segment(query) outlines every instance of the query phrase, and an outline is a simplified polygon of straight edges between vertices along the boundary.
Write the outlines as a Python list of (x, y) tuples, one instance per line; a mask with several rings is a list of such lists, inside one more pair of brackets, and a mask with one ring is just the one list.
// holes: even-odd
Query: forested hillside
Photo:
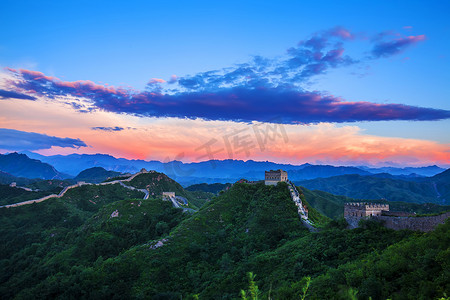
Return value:
[[(440, 226), (436, 231), (428, 234), (386, 229), (377, 223), (367, 222), (357, 229), (347, 230), (345, 220), (331, 221), (317, 232), (309, 232), (302, 224), (285, 182), (271, 187), (263, 184), (236, 183), (229, 190), (210, 200), (196, 213), (190, 214), (172, 207), (170, 202), (160, 200), (159, 194), (147, 200), (137, 199), (142, 193), (127, 190), (119, 185), (85, 186), (71, 190), (63, 198), (20, 207), (0, 210), (0, 221), (3, 225), (0, 230), (0, 268), (5, 271), (0, 275), (0, 293), (4, 299), (29, 299), (38, 295), (42, 298), (61, 298), (122, 299), (136, 298), (161, 299), (239, 299), (241, 290), (248, 290), (247, 272), (257, 274), (253, 283), (259, 287), (260, 299), (299, 299), (310, 277), (310, 285), (306, 293), (308, 299), (350, 299), (349, 295), (357, 294), (361, 299), (418, 299), (434, 299), (448, 293), (448, 266), (449, 224)], [(177, 183), (160, 173), (138, 175), (131, 183), (138, 188), (147, 187), (154, 192), (178, 188)], [(304, 189), (302, 197), (318, 220), (327, 220), (311, 207), (330, 210), (324, 203), (329, 200), (336, 209), (345, 198), (322, 193), (316, 198), (317, 193)]]
[(33, 182), (33, 180), (27, 178), (21, 177), (17, 177), (10, 174), (6, 172), (0, 171), (0, 184), (8, 185), (13, 182), (15, 182), (20, 185), (25, 185), (31, 182)]
[(435, 231), (421, 235), (413, 235), (389, 247), (383, 251), (374, 251), (362, 259), (358, 259), (329, 270), (312, 281), (310, 295), (310, 299), (331, 299), (335, 298), (346, 299), (352, 299), (349, 295), (354, 295), (359, 299), (447, 299), (450, 291), (450, 270), (449, 266), (450, 260), (449, 252), (450, 238), (450, 223), (448, 219), (446, 224), (439, 226)]
[(8, 185), (0, 185), (0, 206), (16, 203), (24, 201), (36, 199), (55, 193), (59, 193), (63, 188), (56, 187), (55, 189), (46, 191), (27, 191), (23, 189), (15, 187), (11, 187)]
[(121, 174), (120, 172), (110, 171), (108, 171), (101, 167), (92, 167), (81, 172), (73, 179), (76, 181), (84, 181), (94, 183), (98, 183), (106, 180), (109, 178), (115, 177)]
[(211, 184), (203, 183), (201, 184), (195, 184), (187, 187), (184, 189), (191, 191), (202, 191), (211, 193), (216, 194), (229, 188), (232, 185), (229, 183), (224, 184), (220, 183), (215, 183)]
[(137, 176), (126, 184), (141, 189), (148, 189), (153, 197), (154, 196), (162, 195), (163, 192), (175, 192), (176, 196), (180, 196), (188, 199), (189, 207), (196, 209), (200, 207), (208, 200), (213, 196), (211, 193), (201, 191), (197, 191), (193, 192), (186, 190), (178, 183), (174, 180), (167, 176), (166, 174), (152, 171), (148, 173), (142, 174)]
[[(49, 200), (41, 203), (6, 209), (0, 209), (0, 267), (2, 271), (0, 277), (0, 294), (4, 300), (17, 296), (26, 299), (34, 298), (36, 294), (28, 294), (26, 289), (33, 288), (51, 289), (65, 284), (59, 280), (67, 276), (79, 276), (105, 259), (112, 257), (133, 246), (166, 234), (185, 217), (181, 210), (172, 208), (171, 202), (156, 199), (150, 200), (132, 199), (142, 197), (142, 193), (131, 191), (117, 184), (104, 186), (85, 186), (71, 190), (62, 198)], [(57, 294), (48, 294), (46, 298), (54, 298)]]

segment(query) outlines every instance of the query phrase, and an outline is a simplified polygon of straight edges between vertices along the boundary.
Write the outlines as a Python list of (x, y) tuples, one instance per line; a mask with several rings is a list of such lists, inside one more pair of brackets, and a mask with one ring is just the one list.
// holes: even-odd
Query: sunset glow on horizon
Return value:
[[(349, 20), (345, 16), (352, 14), (349, 6), (336, 7), (336, 13), (324, 12), (322, 24), (313, 20), (321, 7), (311, 7), (309, 13), (301, 12), (302, 4), (293, 4), (289, 11), (277, 8), (278, 15), (272, 16), (273, 7), (262, 5), (259, 13), (253, 12), (251, 4), (242, 4), (241, 12), (255, 23), (255, 28), (246, 26), (248, 20), (243, 18), (225, 28), (219, 23), (211, 22), (211, 28), (203, 29), (204, 24), (222, 13), (234, 16), (232, 7), (197, 1), (192, 7), (180, 7), (178, 13), (202, 7), (211, 13), (189, 23), (185, 14), (178, 18), (148, 18), (157, 10), (171, 16), (176, 13), (164, 4), (144, 5), (132, 16), (124, 15), (123, 29), (103, 18), (118, 13), (115, 4), (108, 8), (92, 5), (92, 12), (103, 9), (107, 11), (101, 18), (104, 22), (94, 23), (95, 13), (82, 16), (89, 21), (75, 29), (70, 17), (62, 18), (56, 14), (59, 8), (49, 4), (35, 8), (44, 15), (51, 15), (67, 33), (57, 31), (54, 35), (42, 34), (52, 22), (42, 21), (28, 34), (26, 28), (34, 23), (33, 10), (22, 13), (20, 25), (13, 25), (11, 17), (1, 10), (0, 24), (12, 32), (0, 44), (0, 152), (31, 151), (45, 155), (90, 154), (102, 153), (122, 158), (147, 160), (197, 162), (212, 159), (236, 159), (298, 164), (307, 163), (341, 165), (402, 166), (450, 165), (450, 102), (448, 98), (450, 76), (448, 72), (450, 44), (447, 38), (450, 31), (450, 22), (439, 5), (429, 5), (425, 10), (420, 3), (412, 3), (410, 11), (402, 18), (384, 10), (386, 5), (370, 6), (374, 11), (385, 12), (385, 22), (375, 25), (370, 14)], [(153, 40), (137, 39), (138, 34), (159, 26), (166, 29), (166, 36), (154, 33)], [(104, 30), (98, 40), (90, 35), (93, 28)], [(85, 13), (74, 6), (68, 15), (79, 16)], [(419, 12), (424, 10), (434, 17), (424, 20)], [(299, 13), (304, 19), (292, 19), (292, 11)], [(105, 41), (106, 37), (118, 39), (113, 45)], [(27, 38), (35, 47), (23, 48)], [(151, 55), (141, 52), (139, 48), (151, 50)], [(11, 3), (4, 5), (16, 10), (16, 4)], [(177, 31), (183, 23), (193, 31), (183, 28)], [(273, 42), (264, 41), (265, 33)], [(126, 67), (121, 64), (122, 59), (129, 63)], [(254, 44), (246, 44), (249, 36)], [(180, 46), (179, 52), (169, 52)], [(218, 36), (210, 34), (215, 28)], [(274, 26), (270, 33), (266, 26)], [(223, 45), (217, 38), (222, 35)]]

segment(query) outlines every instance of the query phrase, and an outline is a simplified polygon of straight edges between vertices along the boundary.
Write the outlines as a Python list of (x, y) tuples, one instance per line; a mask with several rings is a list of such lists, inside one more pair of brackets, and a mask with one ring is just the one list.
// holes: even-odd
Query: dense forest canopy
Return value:
[[(194, 192), (185, 190), (162, 173), (141, 175), (129, 183), (138, 188), (152, 187), (156, 191), (174, 189), (202, 208), (192, 214), (176, 208), (156, 194), (143, 201), (141, 192), (128, 190), (118, 185), (84, 186), (69, 191), (64, 197), (30, 205), (0, 210), (0, 266), (3, 271), (0, 277), (0, 293), (4, 299), (52, 298), (105, 298), (195, 299), (240, 299), (240, 291), (248, 289), (247, 273), (255, 273), (254, 284), (258, 286), (261, 299), (299, 299), (309, 276), (311, 278), (305, 299), (346, 299), (356, 294), (359, 299), (417, 299), (433, 299), (449, 293), (449, 222), (428, 234), (408, 231), (392, 231), (368, 220), (355, 230), (346, 230), (346, 223), (334, 210), (340, 210), (346, 198), (304, 189), (302, 199), (310, 209), (310, 217), (320, 224), (320, 232), (310, 232), (302, 224), (285, 182), (271, 187), (263, 184), (236, 183), (227, 191), (215, 196), (205, 187)], [(333, 220), (320, 214), (325, 211)]]

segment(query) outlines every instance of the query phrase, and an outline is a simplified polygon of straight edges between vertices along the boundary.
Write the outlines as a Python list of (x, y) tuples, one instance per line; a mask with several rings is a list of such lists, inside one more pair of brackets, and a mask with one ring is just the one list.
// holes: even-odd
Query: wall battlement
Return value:
[(409, 230), (420, 231), (428, 232), (434, 230), (434, 228), (440, 224), (443, 224), (450, 216), (450, 211), (442, 214), (434, 216), (427, 216), (419, 217), (411, 216), (407, 217), (387, 216), (378, 216), (374, 219), (382, 223), (385, 227), (396, 230), (409, 229)]
[(349, 202), (344, 205), (344, 217), (360, 217), (377, 216), (381, 216), (383, 212), (385, 212), (389, 211), (389, 205), (387, 204), (370, 203), (364, 202)]
[(389, 209), (389, 204), (372, 203), (362, 202), (349, 202), (344, 204), (347, 206), (354, 207), (356, 207), (364, 209), (371, 208), (369, 209), (376, 208), (380, 208), (384, 209), (388, 211)]

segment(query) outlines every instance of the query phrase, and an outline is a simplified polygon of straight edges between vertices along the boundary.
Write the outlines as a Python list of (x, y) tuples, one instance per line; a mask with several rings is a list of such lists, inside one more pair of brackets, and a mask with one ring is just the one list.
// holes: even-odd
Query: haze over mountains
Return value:
[(400, 176), (404, 178), (412, 178), (424, 176), (432, 176), (446, 170), (437, 166), (397, 168), (392, 167), (386, 168), (355, 167), (305, 164), (300, 165), (282, 164), (250, 160), (246, 161), (238, 160), (216, 160), (193, 163), (185, 163), (178, 161), (164, 162), (156, 161), (130, 160), (122, 158), (116, 158), (110, 155), (102, 154), (84, 155), (74, 154), (65, 156), (61, 155), (45, 156), (32, 152), (22, 152), (29, 157), (51, 165), (60, 172), (75, 176), (85, 169), (96, 167), (102, 167), (110, 171), (135, 173), (144, 168), (164, 173), (177, 180), (184, 185), (188, 185), (197, 183), (232, 182), (244, 178), (251, 180), (263, 180), (264, 170), (277, 169), (283, 169), (288, 171), (291, 180), (304, 180), (350, 174), (368, 175), (382, 173), (386, 173), (392, 176)]
[(362, 176), (357, 174), (337, 176), (326, 178), (318, 178), (309, 180), (295, 182), (309, 189), (323, 191), (337, 195), (341, 195), (358, 199), (374, 200), (379, 199), (385, 199), (391, 201), (398, 201), (416, 203), (433, 203), (447, 206), (450, 202), (450, 169), (431, 177), (420, 178), (415, 181), (410, 181), (398, 179), (384, 178), (379, 178), (375, 176)]
[(136, 160), (129, 160), (102, 154), (88, 155), (66, 155), (44, 156), (31, 152), (24, 154), (13, 153), (0, 155), (0, 178), (2, 184), (8, 184), (14, 181), (23, 185), (30, 184), (30, 179), (65, 179), (73, 183), (80, 181), (98, 183), (113, 177), (119, 176), (124, 173), (135, 173), (143, 168), (164, 173), (185, 187), (195, 184), (208, 183), (233, 183), (242, 178), (255, 181), (264, 179), (264, 171), (272, 169), (285, 169), (288, 173), (289, 179), (300, 185), (312, 190), (318, 190), (358, 199), (376, 200), (381, 199), (414, 203), (432, 203), (446, 205), (450, 202), (450, 181), (448, 171), (437, 166), (433, 166), (414, 168), (379, 168), (318, 165), (305, 164), (301, 165), (279, 164), (271, 162), (245, 161), (238, 160), (208, 161), (196, 163), (184, 163), (177, 161), (168, 162)]
[(30, 159), (27, 155), (23, 154), (15, 153), (11, 153), (6, 155), (0, 155), (0, 170), (2, 171), (18, 177), (34, 178), (47, 179), (60, 179), (70, 177), (69, 175), (60, 173), (51, 165), (47, 163), (41, 161), (37, 159)]

